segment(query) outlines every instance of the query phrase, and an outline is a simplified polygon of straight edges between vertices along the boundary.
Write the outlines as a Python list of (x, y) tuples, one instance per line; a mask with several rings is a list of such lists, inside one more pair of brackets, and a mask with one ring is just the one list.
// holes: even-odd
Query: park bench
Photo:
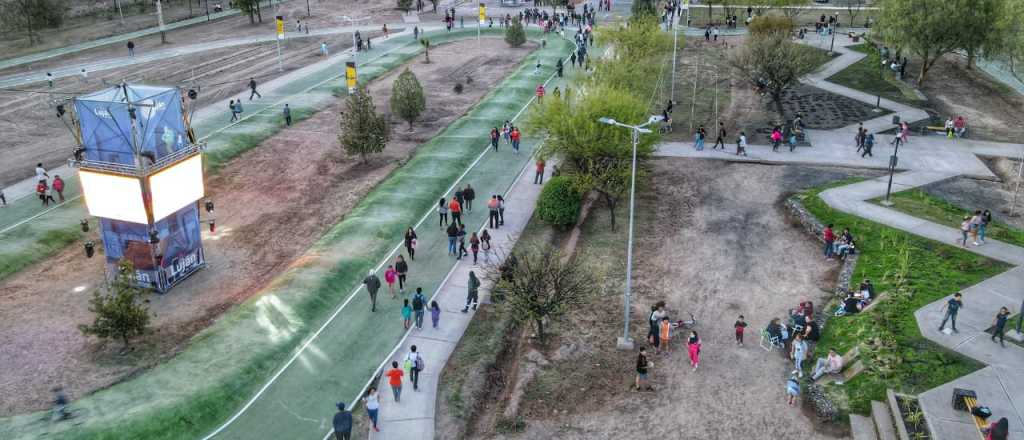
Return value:
[(984, 440), (986, 436), (985, 432), (988, 426), (986, 419), (974, 415), (974, 411), (978, 406), (977, 397), (975, 392), (971, 390), (958, 389), (954, 389), (954, 399), (953, 403), (954, 409), (958, 409), (966, 411), (971, 415), (980, 438)]
[(859, 358), (859, 346), (855, 346), (842, 355), (843, 367), (839, 373), (833, 373), (824, 375), (818, 378), (814, 383), (821, 385), (828, 381), (829, 378), (836, 379), (841, 378), (844, 383), (850, 380), (865, 369), (865, 366)]

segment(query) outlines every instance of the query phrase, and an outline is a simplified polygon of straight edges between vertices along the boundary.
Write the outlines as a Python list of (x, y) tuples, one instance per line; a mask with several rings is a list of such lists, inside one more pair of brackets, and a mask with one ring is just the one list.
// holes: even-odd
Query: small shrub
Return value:
[(464, 88), (462, 83), (456, 83), (453, 89), (456, 94), (460, 94), (463, 92)]
[(511, 25), (506, 29), (505, 36), (505, 41), (513, 48), (522, 46), (526, 41), (526, 35), (522, 25), (518, 19), (514, 19)]
[(763, 15), (753, 19), (748, 27), (748, 31), (754, 35), (766, 35), (778, 33), (787, 34), (793, 33), (794, 25), (792, 18), (784, 16), (779, 16)]
[(577, 221), (581, 203), (581, 196), (572, 184), (571, 180), (564, 176), (552, 177), (543, 189), (538, 200), (537, 211), (540, 218), (550, 225), (558, 227), (570, 227)]

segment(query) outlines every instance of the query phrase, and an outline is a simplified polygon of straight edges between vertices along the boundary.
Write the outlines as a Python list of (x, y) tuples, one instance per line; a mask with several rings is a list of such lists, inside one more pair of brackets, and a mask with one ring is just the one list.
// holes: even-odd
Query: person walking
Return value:
[(498, 195), (497, 198), (498, 202), (499, 222), (499, 226), (504, 226), (504, 212), (506, 207), (505, 200), (502, 195)]
[(829, 223), (823, 231), (822, 236), (824, 243), (824, 255), (827, 260), (832, 260), (834, 253), (834, 247), (835, 235), (833, 231), (833, 224)]
[(253, 96), (257, 96), (261, 98), (263, 98), (262, 97), (257, 90), (257, 84), (254, 78), (255, 77), (251, 77), (249, 82), (248, 85), (251, 90), (251, 92), (249, 100), (251, 101)]
[(960, 226), (961, 236), (961, 243), (962, 247), (966, 247), (967, 239), (968, 239), (968, 235), (971, 231), (971, 217), (965, 216)]
[(980, 210), (976, 210), (973, 215), (970, 219), (970, 231), (974, 246), (979, 246), (978, 238), (980, 227), (982, 223), (982, 213)]
[(544, 159), (538, 158), (536, 162), (536, 171), (534, 180), (533, 184), (543, 184), (544, 173), (546, 165)]
[(1009, 437), (1009, 423), (1007, 417), (1002, 417), (997, 421), (991, 423), (988, 428), (988, 435), (984, 440), (1007, 440)]
[(772, 151), (777, 153), (782, 140), (782, 133), (780, 127), (777, 126), (773, 128), (770, 138), (772, 145)]
[(478, 292), (481, 284), (474, 271), (470, 271), (467, 286), (468, 289), (467, 294), (466, 306), (462, 310), (463, 313), (467, 313), (471, 307), (476, 310), (478, 303)]
[(134, 56), (134, 52), (135, 44), (132, 40), (129, 40), (126, 44), (129, 56), (132, 57)]
[(230, 100), (229, 104), (229, 108), (231, 111), (232, 116), (229, 122), (233, 122), (238, 121), (238, 113), (236, 109), (235, 102), (234, 100)]
[(1010, 316), (1010, 313), (1007, 307), (1001, 307), (994, 319), (992, 325), (994, 329), (991, 339), (994, 343), (997, 337), (999, 338), (999, 342), (1002, 347), (1005, 347), (1004, 340), (1005, 327)]
[(404, 244), (406, 248), (408, 254), (411, 260), (415, 261), (415, 250), (417, 246), (417, 241), (418, 237), (414, 229), (410, 226), (405, 233), (404, 238)]
[(345, 403), (339, 401), (336, 405), (339, 411), (334, 415), (332, 423), (336, 440), (350, 440), (353, 422), (351, 411), (346, 410)]
[(786, 393), (788, 397), (788, 401), (787, 402), (789, 406), (794, 406), (797, 398), (800, 394), (800, 385), (798, 379), (797, 371), (793, 371), (790, 376), (786, 383)]
[(869, 134), (866, 134), (864, 142), (864, 147), (863, 151), (861, 155), (862, 158), (866, 156), (873, 157), (872, 151), (875, 141), (874, 134), (873, 133)]
[(458, 246), (456, 259), (461, 260), (462, 257), (468, 255), (465, 245), (466, 237), (465, 225), (460, 225), (458, 229), (457, 236), (457, 242)]
[(291, 111), (289, 105), (286, 103), (283, 109), (283, 114), (286, 124), (286, 126), (290, 126), (292, 122)]
[(656, 344), (656, 354), (660, 354), (663, 350), (666, 355), (670, 353), (670, 342), (672, 327), (667, 316), (663, 316), (659, 324), (658, 329), (659, 344)]
[(46, 169), (44, 168), (42, 163), (38, 163), (34, 170), (36, 177), (37, 182), (46, 183), (49, 178), (49, 176)]
[(501, 134), (506, 144), (511, 144), (511, 130), (512, 126), (510, 121), (506, 119), (501, 130)]
[(499, 212), (499, 203), (496, 195), (492, 195), (492, 198), (488, 201), (489, 219), (489, 226), (492, 230), (498, 228)]
[(412, 308), (409, 299), (403, 299), (403, 306), (401, 310), (401, 314), (403, 319), (403, 328), (407, 330), (411, 328), (412, 324)]
[(2, 190), (2, 188), (0, 188), (0, 207), (6, 207), (7, 205), (6, 199), (4, 194)]
[(449, 209), (446, 202), (445, 198), (439, 198), (438, 208), (439, 222), (439, 227), (443, 229), (444, 227), (448, 225), (448, 213)]
[(240, 98), (235, 100), (234, 108), (237, 113), (238, 113), (239, 117), (244, 111), (241, 100)]
[(418, 382), (419, 376), (425, 366), (421, 354), (417, 352), (417, 346), (413, 344), (410, 348), (410, 352), (406, 355), (405, 359), (406, 367), (410, 373), (410, 379), (412, 382), (414, 391), (418, 391)]
[(461, 214), (462, 210), (462, 206), (461, 202), (459, 202), (457, 197), (454, 195), (448, 207), (452, 217), (452, 225), (462, 224)]
[(63, 193), (65, 187), (65, 183), (59, 175), (55, 175), (54, 179), (52, 183), (52, 189), (58, 194), (60, 203), (61, 202), (62, 204), (65, 200)]
[[(543, 84), (538, 84), (535, 91), (536, 96), (538, 104), (542, 104), (543, 102), (543, 98), (545, 94), (545, 88)], [(540, 63), (538, 63), (537, 67), (537, 71), (539, 71), (540, 67)]]
[(381, 286), (381, 282), (379, 278), (375, 274), (373, 270), (369, 270), (367, 277), (364, 278), (363, 282), (369, 295), (371, 302), (371, 312), (375, 312), (377, 294)]
[(323, 41), (320, 46), (321, 54), (324, 58), (329, 56), (329, 50), (326, 41)]
[(662, 319), (667, 316), (667, 312), (664, 309), (665, 305), (664, 301), (657, 301), (651, 308), (651, 312), (649, 316), (649, 321), (648, 342), (657, 349), (660, 347), (659, 326)]
[(635, 391), (641, 391), (642, 387), (648, 391), (653, 391), (654, 389), (649, 385), (648, 378), (648, 371), (652, 363), (648, 360), (645, 348), (641, 347), (638, 354), (636, 365)]
[(454, 222), (447, 226), (446, 233), (448, 240), (448, 255), (455, 255), (457, 248), (458, 229), (457, 224)]
[(385, 39), (388, 39), (389, 37), (389, 30), (386, 23), (382, 25), (382, 31), (385, 37)]
[(747, 156), (746, 150), (747, 144), (747, 138), (744, 131), (742, 130), (737, 142), (737, 147), (736, 156), (740, 155)]
[(426, 303), (426, 299), (422, 293), (422, 288), (418, 286), (412, 300), (412, 307), (414, 315), (414, 323), (417, 329), (422, 329), (423, 320), (425, 312)]
[[(978, 240), (981, 244), (985, 244), (985, 238), (987, 227), (992, 221), (992, 214), (990, 210), (987, 209), (982, 212), (981, 217), (981, 221), (979, 225), (978, 232)], [(56, 179), (55, 182), (56, 185)]]
[(386, 284), (388, 285), (389, 292), (393, 300), (396, 296), (394, 288), (394, 284), (397, 279), (397, 272), (394, 268), (393, 265), (389, 265), (384, 274)]
[(485, 229), (480, 233), (481, 248), (483, 249), (485, 256), (485, 260), (489, 261), (489, 256), (491, 248), (491, 237), (487, 229)]
[(519, 153), (520, 145), (521, 133), (518, 127), (513, 126), (510, 133), (510, 137), (514, 154), (518, 155)]
[(367, 413), (367, 415), (372, 425), (372, 429), (376, 432), (380, 432), (378, 427), (379, 403), (379, 396), (376, 387), (371, 386), (363, 400)]
[(465, 203), (463, 207), (466, 212), (472, 212), (472, 203), (475, 198), (475, 191), (468, 182), (462, 192)]
[(794, 362), (795, 369), (799, 377), (803, 377), (802, 363), (806, 358), (808, 351), (808, 345), (802, 334), (797, 334), (791, 344), (791, 348), (790, 357)]
[(430, 309), (431, 315), (432, 324), (432, 328), (436, 329), (438, 328), (441, 310), (437, 301), (431, 301)]
[(470, 250), (473, 256), (473, 264), (476, 265), (478, 261), (478, 255), (480, 248), (480, 241), (478, 236), (476, 232), (472, 232), (469, 239), (470, 245)]
[(725, 129), (724, 122), (719, 122), (719, 125), (717, 135), (713, 149), (717, 149), (721, 145), (721, 149), (725, 150), (725, 140), (727, 133)]
[(734, 323), (735, 336), (736, 344), (742, 347), (744, 340), (744, 334), (747, 324), (743, 315), (739, 315), (738, 319)]
[(687, 343), (689, 357), (693, 371), (696, 371), (699, 365), (701, 345), (701, 342), (696, 331), (691, 331)]
[(706, 135), (706, 130), (703, 125), (700, 125), (698, 129), (695, 134), (695, 149), (698, 151), (702, 151), (704, 148), (704, 143)]
[(863, 123), (859, 123), (855, 137), (854, 142), (855, 140), (856, 151), (859, 152), (863, 149), (865, 138), (866, 133), (863, 127)]
[(404, 293), (404, 284), (405, 284), (408, 271), (408, 265), (403, 256), (399, 254), (396, 258), (395, 267), (395, 271), (397, 272), (399, 284), (399, 291)]
[(404, 375), (404, 371), (399, 368), (399, 364), (396, 360), (391, 363), (392, 368), (388, 370), (385, 374), (388, 379), (388, 383), (392, 390), (395, 403), (400, 403), (402, 387), (402, 379)]
[(491, 145), (495, 152), (497, 153), (500, 139), (500, 133), (497, 127), (493, 127), (489, 134), (489, 138)]
[(952, 332), (959, 333), (956, 327), (956, 319), (959, 309), (963, 307), (962, 296), (961, 292), (956, 292), (940, 309), (940, 314), (945, 310), (945, 314), (940, 324), (938, 331), (942, 332), (944, 329), (947, 321), (951, 321)]

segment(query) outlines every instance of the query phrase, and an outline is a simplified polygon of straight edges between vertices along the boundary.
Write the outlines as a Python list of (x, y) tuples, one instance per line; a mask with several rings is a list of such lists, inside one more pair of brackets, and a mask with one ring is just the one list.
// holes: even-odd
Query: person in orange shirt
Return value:
[(385, 373), (388, 379), (393, 392), (395, 403), (400, 402), (400, 398), (402, 387), (402, 378), (404, 375), (404, 371), (400, 369), (397, 361), (392, 361), (392, 368)]
[(671, 324), (668, 317), (664, 317), (659, 325), (659, 333), (660, 345), (657, 349), (657, 354), (660, 354), (662, 347), (667, 354), (670, 350), (669, 346), (669, 342), (671, 335)]
[(543, 159), (538, 159), (536, 162), (536, 172), (534, 180), (534, 184), (543, 184), (543, 180), (546, 163)]
[(451, 212), (453, 224), (458, 223), (456, 224), (462, 225), (461, 216), (462, 209), (461, 205), (454, 196), (449, 204), (449, 211)]

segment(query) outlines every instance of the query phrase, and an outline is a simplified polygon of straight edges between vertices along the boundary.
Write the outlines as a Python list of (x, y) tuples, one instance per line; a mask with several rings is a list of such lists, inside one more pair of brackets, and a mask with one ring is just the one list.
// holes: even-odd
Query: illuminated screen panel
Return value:
[(191, 158), (184, 161), (151, 176), (149, 180), (154, 220), (158, 221), (177, 211), (183, 207), (200, 199), (205, 195), (203, 180), (202, 163), (201, 156), (197, 154)]
[(142, 224), (148, 223), (139, 179), (135, 178), (99, 173), (85, 170), (78, 170), (83, 193), (89, 213), (93, 216)]

